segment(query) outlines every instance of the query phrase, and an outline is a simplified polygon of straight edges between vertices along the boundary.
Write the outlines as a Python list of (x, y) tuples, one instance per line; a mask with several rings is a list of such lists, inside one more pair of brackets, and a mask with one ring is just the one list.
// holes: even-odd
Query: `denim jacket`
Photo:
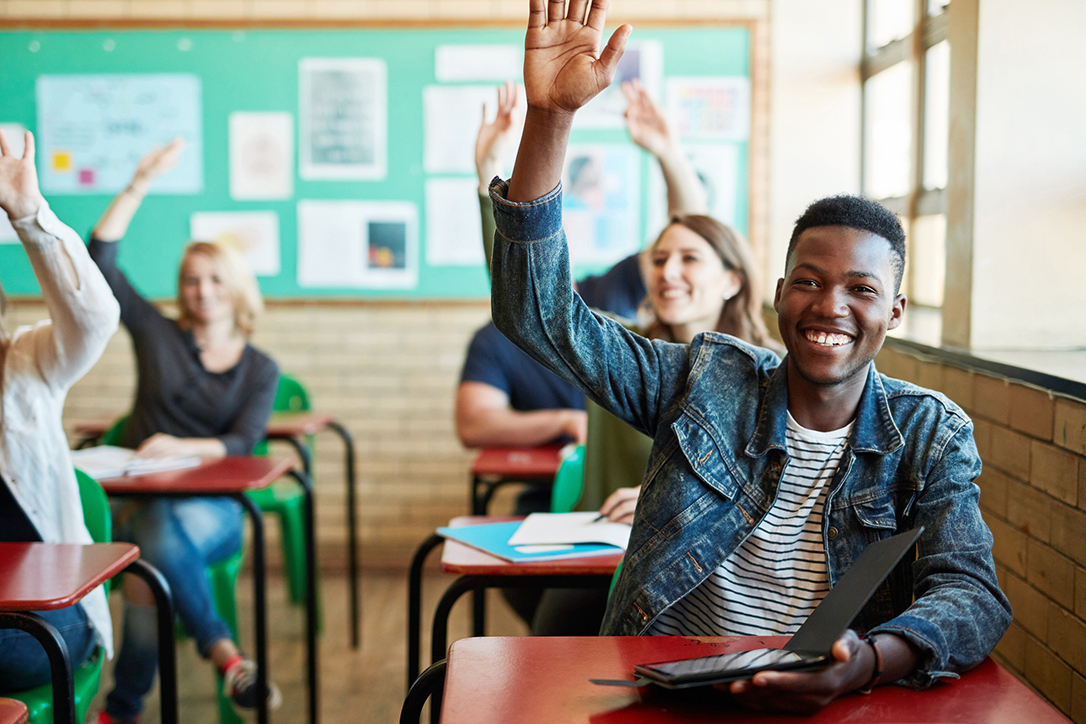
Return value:
[[(537, 200), (521, 204), (505, 201), (506, 184), (498, 180), (490, 187), (498, 226), (492, 266), (492, 314), (498, 329), (544, 364), (582, 389), (587, 396), (654, 440), (624, 564), (608, 606), (601, 633), (608, 635), (642, 635), (658, 615), (695, 588), (743, 542), (770, 508), (786, 465), (787, 359), (720, 333), (702, 333), (689, 345), (650, 341), (589, 310), (572, 290), (567, 247), (561, 224), (561, 187)], [(981, 468), (969, 418), (943, 395), (880, 375), (871, 364), (848, 444), (828, 494), (822, 534), (832, 586), (870, 543), (922, 524), (925, 528), (913, 554), (897, 567), (852, 624), (859, 631), (895, 633), (911, 642), (921, 653), (919, 666), (903, 683), (920, 687), (975, 666), (992, 650), (1010, 624), (1010, 606), (997, 584), (991, 552), (992, 538), (978, 507), (979, 488), (973, 483)]]

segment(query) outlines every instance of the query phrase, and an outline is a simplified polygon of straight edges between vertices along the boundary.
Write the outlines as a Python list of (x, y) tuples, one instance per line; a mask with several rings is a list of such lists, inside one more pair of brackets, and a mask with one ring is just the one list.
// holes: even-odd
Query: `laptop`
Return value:
[(712, 685), (749, 678), (760, 670), (799, 671), (821, 668), (832, 662), (831, 649), (869, 600), (878, 587), (911, 548), (924, 530), (922, 526), (869, 545), (824, 598), (783, 648), (728, 653), (678, 661), (638, 665), (633, 668), (638, 677), (635, 681), (592, 679), (595, 684), (624, 686), (642, 686), (650, 683), (669, 689), (678, 689)]

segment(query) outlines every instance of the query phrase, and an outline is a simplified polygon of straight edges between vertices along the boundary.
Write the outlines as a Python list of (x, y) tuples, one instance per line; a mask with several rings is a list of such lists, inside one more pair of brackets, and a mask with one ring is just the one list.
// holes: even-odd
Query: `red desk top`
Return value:
[(23, 702), (6, 698), (0, 698), (0, 724), (26, 724), (28, 716), (28, 711), (26, 706)]
[[(521, 563), (512, 563), (448, 538), (444, 544), (441, 561), (441, 571), (461, 575), (497, 575), (520, 576), (543, 575), (612, 575), (623, 558), (623, 553), (570, 559)], [(450, 528), (483, 523), (500, 522), (524, 519), (514, 517), (463, 516), (452, 519)]]
[(1067, 719), (990, 658), (960, 680), (917, 691), (895, 686), (878, 686), (870, 696), (847, 695), (810, 717), (752, 712), (731, 704), (722, 693), (719, 703), (696, 705), (683, 700), (683, 692), (598, 686), (588, 678), (633, 679), (633, 665), (781, 645), (788, 637), (695, 639), (674, 637), (488, 637), (458, 640), (451, 646), (441, 717), (442, 724), (554, 724), (696, 724), (726, 721), (766, 724), (1023, 724), (1066, 724)]
[(289, 458), (238, 456), (206, 461), (197, 467), (157, 473), (100, 480), (100, 484), (108, 494), (171, 492), (218, 494), (254, 490), (266, 487), (290, 470), (294, 466)]
[(474, 476), (488, 476), (504, 478), (553, 478), (559, 468), (561, 460), (559, 456), (561, 446), (544, 446), (532, 448), (485, 448), (480, 451), (473, 463), (471, 471)]
[[(276, 413), (272, 415), (266, 428), (265, 435), (270, 438), (281, 438), (315, 434), (326, 428), (335, 419), (331, 414), (311, 411)], [(113, 415), (92, 421), (80, 423), (75, 426), (75, 431), (79, 434), (86, 437), (99, 437), (107, 431), (120, 415)]]
[(0, 543), (0, 611), (28, 611), (60, 609), (73, 605), (102, 583), (118, 573), (139, 556), (139, 548), (129, 543), (76, 544), (26, 543)]

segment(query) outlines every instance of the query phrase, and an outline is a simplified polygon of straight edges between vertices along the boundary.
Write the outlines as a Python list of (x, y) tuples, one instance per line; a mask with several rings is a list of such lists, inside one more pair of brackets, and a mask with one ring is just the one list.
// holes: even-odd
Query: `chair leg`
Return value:
[(439, 717), (440, 691), (444, 686), (446, 671), (446, 660), (443, 659), (431, 665), (419, 676), (411, 686), (405, 699), (400, 716), (400, 724), (418, 724), (420, 720), (422, 709), (426, 701), (433, 695), (431, 714), (431, 722), (437, 722)]

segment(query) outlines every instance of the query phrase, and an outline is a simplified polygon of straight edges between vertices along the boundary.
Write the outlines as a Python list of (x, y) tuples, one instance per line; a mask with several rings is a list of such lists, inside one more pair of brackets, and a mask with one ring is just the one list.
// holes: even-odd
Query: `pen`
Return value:
[(608, 517), (606, 514), (601, 513), (595, 518), (591, 521), (591, 523), (595, 523), (604, 520)]

